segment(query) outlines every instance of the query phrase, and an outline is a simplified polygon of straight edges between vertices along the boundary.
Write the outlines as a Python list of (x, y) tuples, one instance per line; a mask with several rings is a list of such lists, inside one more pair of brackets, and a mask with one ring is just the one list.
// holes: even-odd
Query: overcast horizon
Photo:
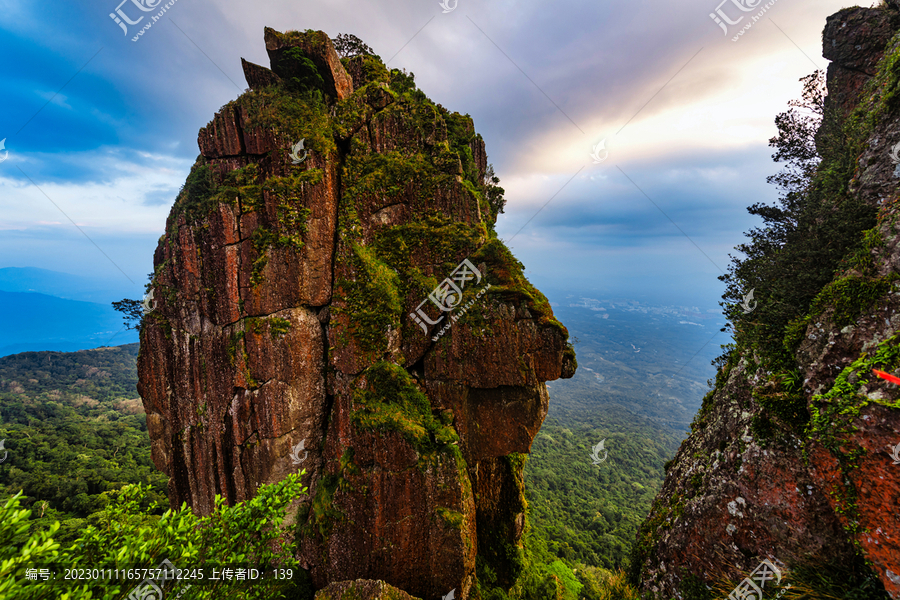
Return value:
[[(821, 34), (826, 17), (846, 5), (838, 1), (779, 0), (735, 43), (731, 39), (748, 20), (724, 30), (711, 19), (719, 0), (689, 0), (678, 6), (658, 1), (646, 6), (461, 0), (447, 13), (437, 0), (388, 3), (379, 7), (351, 0), (308, 6), (280, 1), (254, 7), (230, 1), (177, 0), (136, 42), (130, 40), (150, 19), (124, 29), (109, 16), (119, 8), (131, 18), (156, 14), (163, 4), (149, 0), (65, 3), (55, 0), (40, 8), (17, 0), (0, 0), (6, 89), (2, 131), (8, 158), (0, 164), (0, 191), (5, 199), (0, 221), (0, 267), (35, 267), (127, 283), (139, 298), (170, 208), (198, 152), (196, 136), (217, 110), (246, 89), (240, 58), (268, 66), (262, 29), (321, 29), (334, 38), (339, 32), (356, 34), (391, 66), (413, 72), (419, 89), (450, 110), (471, 114), (506, 193), (507, 206), (496, 227), (538, 287), (572, 290), (679, 305), (716, 306), (724, 286), (716, 279), (729, 266), (728, 254), (760, 220), (747, 214), (747, 205), (776, 202), (779, 191), (765, 180), (779, 170), (767, 141), (776, 134), (774, 120), (802, 90), (799, 79), (829, 64), (821, 55)], [(742, 14), (730, 3), (720, 9), (733, 17), (757, 14), (766, 4)], [(604, 139), (608, 157), (598, 164), (589, 155)], [(134, 7), (140, 3), (157, 7), (146, 14)]]

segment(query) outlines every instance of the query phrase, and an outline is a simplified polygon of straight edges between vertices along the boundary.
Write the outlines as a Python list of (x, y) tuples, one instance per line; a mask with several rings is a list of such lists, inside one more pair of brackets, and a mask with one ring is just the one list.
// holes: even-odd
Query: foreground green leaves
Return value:
[[(229, 507), (218, 495), (214, 512), (206, 517), (196, 517), (184, 503), (180, 509), (167, 511), (160, 517), (142, 511), (148, 488), (139, 484), (111, 493), (114, 497), (105, 510), (99, 526), (87, 526), (72, 544), (64, 548), (52, 538), (60, 523), (32, 534), (22, 545), (13, 541), (28, 529), (31, 511), (20, 509), (21, 493), (9, 499), (0, 508), (0, 598), (8, 600), (79, 599), (120, 599), (128, 597), (143, 580), (123, 577), (121, 569), (154, 569), (167, 559), (178, 569), (203, 569), (208, 580), (213, 566), (252, 567), (265, 574), (265, 579), (221, 583), (196, 580), (160, 582), (166, 593), (177, 591), (177, 597), (185, 600), (221, 598), (273, 599), (295, 597), (300, 590), (303, 573), (289, 549), (293, 539), (293, 527), (284, 524), (289, 503), (308, 491), (301, 484), (303, 471), (277, 483), (261, 487), (253, 499)], [(120, 570), (118, 577), (107, 574), (105, 578), (65, 580), (66, 571), (73, 569), (99, 570)], [(28, 580), (27, 569), (47, 568), (56, 578)], [(274, 569), (291, 569), (293, 578), (275, 580)]]

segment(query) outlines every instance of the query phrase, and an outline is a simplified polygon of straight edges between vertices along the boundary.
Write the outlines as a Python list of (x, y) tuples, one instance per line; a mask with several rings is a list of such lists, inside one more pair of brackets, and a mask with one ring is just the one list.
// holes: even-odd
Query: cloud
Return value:
[[(801, 93), (798, 79), (826, 63), (821, 57), (821, 32), (826, 17), (843, 6), (836, 0), (781, 0), (735, 44), (709, 17), (717, 1), (613, 3), (460, 0), (457, 10), (443, 15), (438, 2), (337, 0), (325, 3), (178, 2), (135, 44), (109, 16), (119, 2), (95, 3), (88, 8), (59, 0), (38, 4), (16, 0), (5, 3), (0, 18), (5, 113), (0, 138), (6, 137), (10, 159), (0, 165), (0, 192), (5, 200), (0, 229), (14, 233), (0, 241), (0, 253), (11, 267), (21, 263), (53, 269), (60, 260), (81, 268), (110, 269), (109, 263), (18, 169), (24, 172), (130, 274), (146, 273), (171, 203), (198, 153), (196, 132), (245, 87), (239, 58), (268, 65), (261, 32), (266, 24), (280, 30), (309, 28), (357, 34), (394, 67), (414, 72), (420, 89), (447, 108), (472, 115), (507, 194), (507, 209), (497, 225), (502, 238), (519, 233), (511, 243), (528, 269), (589, 284), (598, 278), (630, 285), (652, 278), (654, 286), (717, 294), (716, 270), (678, 227), (721, 267), (746, 230), (757, 224), (744, 207), (778, 197), (764, 179), (775, 171), (766, 142), (775, 133), (773, 118)], [(592, 146), (606, 138), (610, 159), (596, 166), (588, 155)]]

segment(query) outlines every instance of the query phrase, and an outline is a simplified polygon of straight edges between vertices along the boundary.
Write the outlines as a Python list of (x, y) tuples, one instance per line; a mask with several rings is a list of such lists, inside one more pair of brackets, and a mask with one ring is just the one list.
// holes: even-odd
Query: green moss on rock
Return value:
[(396, 270), (381, 260), (373, 249), (353, 242), (350, 261), (354, 272), (353, 279), (341, 279), (338, 283), (338, 289), (342, 290), (346, 307), (333, 306), (334, 314), (347, 314), (350, 322), (350, 333), (365, 351), (373, 351), (385, 347), (388, 328), (399, 329), (401, 316), (404, 308), (400, 293), (400, 278)]
[(437, 181), (434, 168), (427, 156), (423, 152), (405, 153), (398, 150), (382, 154), (374, 153), (350, 157), (345, 167), (343, 179), (345, 186), (344, 199), (352, 202), (359, 198), (389, 198), (401, 195), (410, 187), (415, 187), (418, 193), (427, 196), (434, 193), (434, 186)]
[(190, 221), (204, 216), (216, 205), (212, 199), (215, 193), (215, 184), (212, 171), (204, 157), (199, 156), (192, 167), (182, 188), (176, 198), (173, 214), (186, 214)]
[(870, 309), (891, 291), (894, 283), (900, 278), (896, 273), (883, 277), (870, 277), (855, 275), (842, 277), (828, 284), (812, 302), (809, 314), (792, 322), (786, 327), (784, 345), (786, 350), (793, 353), (799, 347), (810, 323), (830, 310), (830, 322), (837, 328), (842, 328), (853, 324), (866, 311)]
[(488, 294), (498, 296), (513, 302), (524, 301), (530, 311), (534, 312), (539, 323), (557, 328), (568, 340), (568, 331), (554, 316), (548, 299), (527, 280), (524, 275), (524, 265), (514, 257), (509, 249), (498, 238), (492, 238), (473, 255), (473, 262), (485, 261), (492, 286)]
[(860, 392), (864, 386), (879, 380), (871, 371), (877, 369), (890, 372), (900, 367), (900, 333), (887, 339), (880, 343), (872, 354), (864, 353), (838, 375), (833, 385), (826, 393), (815, 395), (811, 403), (811, 417), (808, 435), (815, 438), (833, 451), (838, 452), (846, 435), (857, 431), (851, 422), (858, 417), (862, 408), (870, 404), (876, 403), (891, 408), (900, 409), (900, 401), (890, 401)]
[(284, 337), (291, 328), (291, 323), (289, 320), (277, 317), (272, 317), (268, 319), (269, 327), (269, 332), (273, 339)]
[[(865, 454), (865, 450), (853, 442), (858, 429), (854, 423), (865, 406), (872, 404), (878, 404), (894, 409), (900, 409), (900, 401), (890, 401), (873, 394), (864, 394), (861, 389), (878, 380), (871, 370), (895, 371), (900, 365), (900, 333), (880, 343), (872, 355), (865, 353), (840, 373), (831, 389), (823, 394), (815, 395), (810, 404), (811, 417), (807, 433), (808, 440), (816, 442), (827, 448), (837, 460), (843, 475), (842, 480), (850, 482), (849, 473), (859, 467), (859, 461)], [(835, 512), (845, 517), (845, 529), (853, 536), (859, 533), (857, 495), (855, 485), (840, 485), (827, 491), (834, 501)]]
[(351, 419), (354, 425), (362, 430), (383, 431), (397, 431), (416, 448), (423, 459), (438, 452), (448, 453), (455, 457), (461, 455), (458, 446), (459, 438), (453, 427), (445, 424), (433, 414), (430, 402), (406, 370), (395, 364), (387, 362), (379, 362), (364, 371), (360, 379), (366, 386), (354, 392), (353, 398), (354, 404)]
[(461, 530), (464, 520), (465, 515), (458, 511), (443, 507), (439, 507), (435, 510), (435, 514), (443, 521), (446, 526), (454, 529)]
[[(303, 249), (305, 243), (303, 237), (307, 230), (307, 220), (311, 213), (310, 209), (303, 207), (299, 203), (304, 191), (304, 186), (318, 184), (322, 178), (321, 169), (312, 169), (284, 177), (273, 177), (267, 180), (261, 188), (273, 195), (276, 200), (275, 209), (277, 224), (273, 226), (260, 225), (251, 235), (252, 244), (257, 256), (252, 267), (251, 284), (257, 285), (263, 281), (262, 272), (268, 262), (268, 252), (270, 248), (289, 248), (297, 252)], [(262, 209), (262, 200), (254, 209)]]
[(287, 143), (295, 143), (304, 138), (306, 150), (327, 156), (337, 151), (337, 147), (334, 138), (330, 110), (321, 99), (309, 97), (293, 92), (282, 84), (246, 92), (235, 102), (247, 111), (250, 128), (268, 129), (274, 133), (277, 139), (291, 140)]
[(352, 489), (346, 476), (358, 473), (359, 469), (353, 464), (353, 449), (347, 448), (342, 455), (336, 473), (323, 473), (317, 485), (316, 492), (309, 509), (308, 520), (298, 529), (302, 535), (318, 535), (325, 539), (329, 537), (335, 524), (343, 520), (346, 516), (334, 503), (335, 496), (339, 491)]

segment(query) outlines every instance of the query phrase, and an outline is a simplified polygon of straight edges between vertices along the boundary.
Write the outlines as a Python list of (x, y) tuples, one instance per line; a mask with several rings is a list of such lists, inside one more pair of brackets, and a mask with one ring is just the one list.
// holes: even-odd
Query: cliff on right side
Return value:
[(875, 373), (900, 374), (900, 21), (900, 0), (892, 0), (877, 8), (849, 8), (829, 17), (823, 35), (824, 57), (831, 61), (826, 75), (807, 77), (804, 107), (779, 116), (776, 159), (787, 162), (789, 168), (773, 179), (784, 191), (778, 206), (756, 205), (749, 210), (764, 220), (745, 243), (726, 276), (725, 310), (735, 338), (716, 362), (718, 372), (686, 439), (667, 468), (666, 480), (636, 540), (630, 575), (646, 598), (696, 600), (722, 597), (766, 559), (794, 584), (791, 595), (803, 591), (810, 598), (900, 598), (900, 387)]

